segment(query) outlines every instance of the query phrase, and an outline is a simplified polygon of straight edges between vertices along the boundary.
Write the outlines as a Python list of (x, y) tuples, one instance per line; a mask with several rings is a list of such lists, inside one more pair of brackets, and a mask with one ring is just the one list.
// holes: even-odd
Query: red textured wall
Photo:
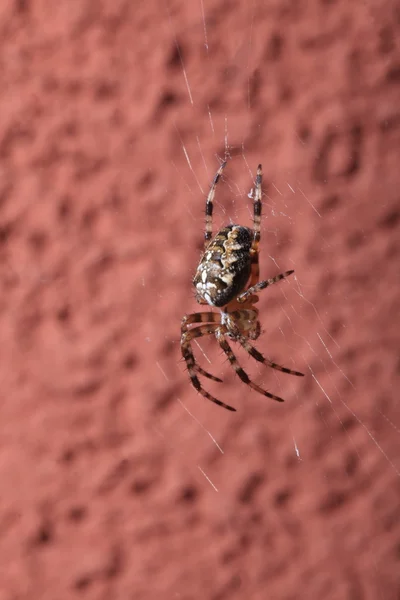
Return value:
[[(169, 2), (5, 0), (0, 7), (0, 335), (1, 426), (0, 435), (0, 600), (198, 600), (315, 600), (397, 600), (400, 596), (400, 441), (399, 374), (400, 4), (396, 1), (368, 2), (291, 0)], [(205, 194), (224, 153), (230, 156), (215, 202), (215, 228), (230, 221), (251, 225), (250, 191), (258, 162), (264, 163), (264, 185), (261, 257), (262, 279), (293, 268), (296, 276), (260, 294), (262, 333), (255, 346), (269, 358), (307, 373), (302, 380), (258, 366), (235, 346), (240, 361), (258, 384), (286, 399), (282, 405), (265, 398), (238, 381), (213, 340), (202, 340), (194, 350), (203, 367), (224, 378), (223, 385), (205, 380), (205, 388), (238, 410), (231, 414), (200, 397), (191, 386), (178, 350), (182, 315), (197, 310), (191, 281), (202, 247)]]

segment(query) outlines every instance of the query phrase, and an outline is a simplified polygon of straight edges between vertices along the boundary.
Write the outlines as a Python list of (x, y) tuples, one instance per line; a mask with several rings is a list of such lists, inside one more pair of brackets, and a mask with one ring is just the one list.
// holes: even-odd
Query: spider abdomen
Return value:
[(221, 229), (211, 241), (207, 247), (200, 261), (193, 281), (197, 294), (197, 301), (202, 300), (215, 307), (221, 307), (227, 304), (243, 291), (250, 275), (251, 269), (251, 257), (250, 250), (252, 245), (253, 233), (249, 228), (237, 225), (229, 225)]

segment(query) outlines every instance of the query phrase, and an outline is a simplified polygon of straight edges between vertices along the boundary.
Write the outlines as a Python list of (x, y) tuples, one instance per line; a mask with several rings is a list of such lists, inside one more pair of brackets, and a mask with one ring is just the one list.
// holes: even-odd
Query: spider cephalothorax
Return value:
[[(254, 305), (258, 300), (257, 292), (291, 275), (293, 270), (285, 272), (267, 280), (259, 282), (259, 245), (260, 237), (262, 182), (262, 166), (258, 166), (253, 198), (254, 214), (254, 225), (253, 229), (239, 225), (229, 225), (221, 229), (212, 240), (212, 217), (215, 189), (226, 163), (223, 162), (214, 178), (206, 203), (205, 250), (196, 271), (193, 281), (196, 291), (196, 299), (199, 303), (220, 309), (220, 312), (202, 312), (185, 315), (182, 321), (181, 332), (181, 348), (193, 386), (205, 397), (224, 408), (234, 411), (234, 408), (220, 401), (207, 392), (201, 385), (198, 374), (218, 382), (222, 381), (201, 368), (195, 360), (190, 343), (195, 338), (214, 334), (232, 366), (242, 381), (260, 393), (275, 400), (282, 402), (281, 398), (264, 390), (252, 381), (239, 364), (226, 338), (237, 342), (256, 360), (270, 367), (283, 372), (299, 376), (304, 374), (289, 369), (267, 359), (251, 345), (250, 340), (255, 340), (259, 337), (261, 328), (258, 318), (258, 310)], [(203, 325), (188, 327), (196, 322)]]

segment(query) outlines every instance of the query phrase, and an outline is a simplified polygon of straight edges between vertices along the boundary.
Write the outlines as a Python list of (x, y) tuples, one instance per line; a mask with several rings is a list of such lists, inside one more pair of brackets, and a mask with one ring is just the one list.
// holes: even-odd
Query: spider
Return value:
[[(214, 335), (234, 370), (243, 382), (261, 394), (282, 403), (283, 399), (263, 389), (253, 382), (240, 365), (227, 339), (238, 343), (257, 361), (271, 368), (296, 376), (304, 376), (304, 374), (284, 367), (266, 358), (249, 342), (259, 337), (261, 330), (256, 304), (259, 299), (257, 293), (291, 275), (294, 271), (290, 270), (263, 281), (259, 282), (259, 246), (260, 238), (262, 183), (262, 165), (258, 165), (253, 199), (254, 224), (253, 229), (239, 225), (226, 225), (212, 238), (212, 224), (213, 204), (216, 188), (226, 164), (224, 160), (214, 177), (206, 202), (205, 218), (204, 251), (193, 280), (196, 291), (196, 299), (199, 304), (218, 308), (220, 312), (198, 312), (184, 316), (181, 323), (181, 351), (187, 366), (192, 385), (201, 395), (218, 405), (234, 412), (236, 409), (220, 401), (203, 388), (198, 377), (200, 375), (217, 382), (222, 382), (221, 379), (204, 370), (195, 360), (191, 345), (193, 339), (209, 335)], [(202, 324), (189, 327), (198, 323)]]

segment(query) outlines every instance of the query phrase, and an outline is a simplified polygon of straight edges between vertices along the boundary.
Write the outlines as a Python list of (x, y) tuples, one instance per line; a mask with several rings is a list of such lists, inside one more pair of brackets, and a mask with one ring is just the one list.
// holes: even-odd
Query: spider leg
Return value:
[[(202, 337), (207, 335), (214, 334), (219, 326), (218, 324), (203, 325), (189, 330), (183, 330), (184, 324), (182, 326), (181, 348), (182, 354), (187, 366), (192, 385), (201, 395), (218, 405), (223, 407), (231, 411), (236, 411), (236, 409), (218, 400), (203, 388), (196, 374), (198, 372), (213, 380), (222, 381), (208, 373), (198, 366), (195, 360), (191, 345), (191, 340), (198, 337)], [(189, 318), (196, 315), (188, 315)], [(214, 313), (205, 313), (208, 314), (216, 314)]]
[(209, 193), (206, 201), (205, 218), (205, 224), (204, 245), (206, 248), (212, 236), (212, 222), (213, 206), (213, 202), (215, 194), (216, 187), (223, 171), (227, 163), (226, 159), (221, 165), (216, 174), (211, 185)]
[(257, 173), (255, 183), (255, 188), (253, 202), (253, 213), (254, 217), (253, 234), (253, 242), (250, 250), (251, 260), (251, 272), (249, 284), (249, 288), (254, 286), (259, 280), (259, 248), (261, 224), (261, 217), (262, 205), (261, 201), (262, 193), (262, 165), (258, 164)]
[(240, 365), (230, 346), (225, 337), (225, 332), (222, 327), (218, 327), (215, 334), (220, 345), (222, 349), (226, 355), (229, 361), (237, 374), (242, 381), (258, 392), (263, 395), (279, 402), (284, 402), (283, 399), (263, 389), (253, 382), (252, 382), (247, 374)]
[(285, 272), (267, 280), (258, 283), (249, 288), (244, 292), (238, 296), (237, 300), (239, 303), (243, 303), (247, 300), (250, 295), (256, 294), (260, 291), (286, 278), (292, 274), (295, 270), (290, 270)]
[(261, 363), (262, 363), (271, 368), (285, 373), (297, 376), (304, 376), (304, 374), (287, 368), (276, 363), (271, 361), (263, 356), (257, 349), (253, 347), (245, 336), (236, 336), (236, 339), (249, 354), (256, 360)]
[(207, 378), (216, 382), (223, 382), (223, 380), (217, 377), (206, 371), (196, 363), (195, 363), (193, 367), (194, 371)]
[[(181, 333), (182, 337), (185, 332), (192, 331), (188, 327), (189, 324), (198, 323), (216, 323), (220, 324), (220, 316), (218, 313), (208, 312), (199, 312), (190, 314), (184, 316), (181, 322)], [(214, 381), (218, 382), (222, 382), (222, 379), (219, 378), (206, 371), (195, 362), (193, 369), (200, 374)], [(194, 338), (200, 336), (197, 334), (190, 337), (189, 335), (189, 342)], [(198, 327), (193, 330), (198, 330)]]
[(195, 323), (221, 323), (221, 318), (219, 313), (212, 312), (208, 312), (198, 312), (184, 315), (181, 322), (181, 332), (188, 331), (188, 325)]
[(197, 296), (196, 297), (196, 301), (201, 305), (205, 305), (210, 306), (207, 301)]

